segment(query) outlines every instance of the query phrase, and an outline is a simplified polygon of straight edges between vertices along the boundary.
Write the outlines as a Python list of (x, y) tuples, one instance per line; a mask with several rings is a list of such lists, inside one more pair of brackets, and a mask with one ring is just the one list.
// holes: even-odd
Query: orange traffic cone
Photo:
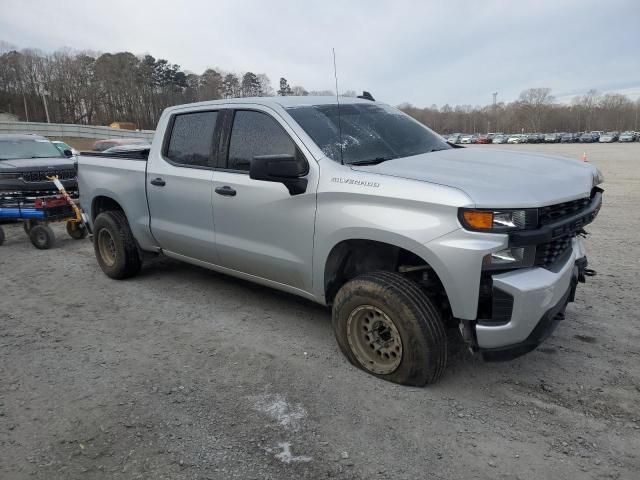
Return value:
[(587, 157), (587, 155), (585, 151), (582, 156), (582, 161), (584, 162), (588, 162)]

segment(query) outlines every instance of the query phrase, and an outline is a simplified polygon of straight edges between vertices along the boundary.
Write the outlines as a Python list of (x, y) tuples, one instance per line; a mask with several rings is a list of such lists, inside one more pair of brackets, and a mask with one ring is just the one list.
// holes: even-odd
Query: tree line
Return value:
[(408, 104), (399, 105), (403, 111), (442, 134), (458, 132), (471, 133), (496, 132), (511, 133), (532, 132), (575, 132), (599, 130), (604, 131), (623, 131), (627, 130), (640, 131), (640, 99), (633, 101), (627, 96), (616, 93), (599, 94), (596, 90), (590, 90), (584, 95), (575, 96), (570, 103), (557, 103), (549, 88), (531, 88), (522, 92), (517, 100), (508, 103), (500, 102), (484, 106), (459, 105), (453, 106), (447, 104), (441, 107), (418, 108)]
[[(129, 52), (109, 53), (102, 54), (64, 50), (49, 54), (30, 49), (17, 50), (0, 41), (0, 111), (16, 115), (20, 120), (59, 123), (107, 125), (115, 121), (134, 122), (140, 129), (154, 129), (163, 110), (172, 105), (225, 98), (280, 95), (336, 95), (334, 90), (308, 91), (302, 86), (291, 86), (285, 77), (280, 78), (277, 91), (273, 89), (269, 78), (263, 73), (246, 72), (239, 74), (211, 68), (199, 74), (183, 70), (179, 65), (148, 55), (137, 56)], [(633, 102), (626, 96), (618, 94), (599, 94), (593, 90), (584, 95), (575, 97), (570, 104), (557, 103), (549, 88), (533, 88), (524, 91), (516, 101), (482, 106), (463, 105), (420, 108), (407, 104), (399, 105), (402, 110), (440, 133), (501, 131), (507, 133), (526, 131), (640, 130), (639, 117), (640, 100)], [(355, 92), (347, 91), (342, 95), (355, 96)]]
[(129, 52), (95, 54), (84, 52), (59, 51), (51, 54), (29, 49), (19, 51), (4, 47), (5, 52), (0, 50), (0, 112), (10, 113), (25, 121), (101, 125), (107, 125), (115, 121), (134, 122), (140, 129), (154, 129), (163, 110), (172, 105), (224, 98), (283, 95), (334, 94), (330, 91), (308, 92), (301, 86), (289, 86), (287, 79), (281, 78), (279, 91), (274, 92), (269, 78), (263, 73), (246, 72), (242, 74), (207, 68), (201, 75), (186, 71), (164, 59), (157, 59), (150, 55), (137, 56)]

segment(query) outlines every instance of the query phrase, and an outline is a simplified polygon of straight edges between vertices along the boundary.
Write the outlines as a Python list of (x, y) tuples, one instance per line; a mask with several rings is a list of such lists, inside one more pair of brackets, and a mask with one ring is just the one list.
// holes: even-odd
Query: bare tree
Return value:
[(518, 102), (523, 112), (532, 131), (536, 132), (541, 131), (542, 123), (544, 116), (549, 112), (550, 106), (554, 103), (554, 98), (551, 94), (551, 88), (531, 88), (524, 91), (520, 94)]

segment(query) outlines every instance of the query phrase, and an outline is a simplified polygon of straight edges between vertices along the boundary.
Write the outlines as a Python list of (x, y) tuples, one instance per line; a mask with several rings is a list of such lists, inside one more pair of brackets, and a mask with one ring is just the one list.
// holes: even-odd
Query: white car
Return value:
[(610, 132), (607, 133), (601, 134), (600, 138), (599, 139), (599, 143), (611, 143), (616, 141), (618, 136), (614, 133)]
[(72, 154), (73, 157), (77, 157), (80, 153), (79, 151), (64, 142), (55, 140), (54, 140), (50, 143), (54, 144), (57, 149), (63, 154), (65, 150), (69, 150), (73, 153)]
[(518, 144), (525, 143), (524, 139), (522, 135), (512, 135), (507, 139), (507, 143), (510, 144)]
[(474, 136), (472, 135), (465, 135), (461, 137), (460, 142), (462, 144), (469, 144), (476, 143), (476, 140)]

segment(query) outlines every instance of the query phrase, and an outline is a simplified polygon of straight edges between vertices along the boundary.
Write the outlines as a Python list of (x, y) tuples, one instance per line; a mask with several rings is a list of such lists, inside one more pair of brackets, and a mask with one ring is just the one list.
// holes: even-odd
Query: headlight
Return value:
[(465, 228), (469, 230), (500, 233), (529, 228), (535, 228), (537, 224), (537, 209), (506, 209), (496, 210), (474, 209), (460, 209), (459, 214), (460, 221)]
[(535, 246), (529, 246), (527, 247), (514, 247), (491, 253), (486, 255), (483, 259), (483, 269), (487, 270), (519, 268), (533, 266), (535, 259)]
[(595, 186), (599, 185), (604, 182), (604, 177), (601, 171), (597, 168), (595, 168), (595, 171), (593, 175), (593, 186)]

